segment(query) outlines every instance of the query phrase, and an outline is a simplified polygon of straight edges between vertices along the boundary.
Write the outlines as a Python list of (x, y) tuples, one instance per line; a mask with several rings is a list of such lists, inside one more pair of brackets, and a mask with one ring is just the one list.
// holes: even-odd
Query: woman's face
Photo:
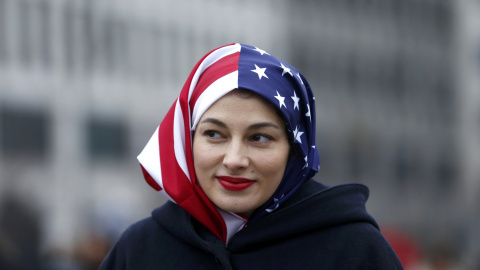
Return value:
[(283, 120), (276, 112), (272, 105), (255, 94), (250, 94), (246, 97), (237, 95), (238, 90), (234, 90), (221, 98), (208, 108), (199, 121), (193, 139), (193, 154), (194, 165), (198, 182), (209, 199), (218, 207), (223, 210), (240, 214), (249, 217), (254, 210), (266, 202), (273, 194), (281, 182), (287, 163), (290, 148)]

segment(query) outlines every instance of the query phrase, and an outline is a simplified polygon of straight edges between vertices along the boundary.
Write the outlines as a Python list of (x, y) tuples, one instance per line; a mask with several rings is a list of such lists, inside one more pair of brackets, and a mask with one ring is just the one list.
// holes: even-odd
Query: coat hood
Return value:
[[(250, 223), (233, 237), (227, 246), (233, 252), (241, 252), (241, 250), (247, 250), (253, 246), (269, 245), (314, 231), (336, 227), (349, 223), (364, 222), (369, 223), (378, 229), (378, 224), (367, 212), (365, 206), (369, 193), (368, 187), (360, 184), (346, 184), (332, 187), (310, 180), (305, 183), (285, 204), (272, 214)], [(198, 245), (204, 240), (215, 241), (215, 237), (204, 228), (194, 228), (195, 221), (177, 205), (171, 204), (170, 207), (162, 207), (155, 210), (152, 214), (154, 219), (163, 227), (172, 234), (194, 245)]]
[(294, 237), (298, 235), (307, 234), (312, 231), (326, 229), (344, 224), (359, 222), (365, 222), (373, 224), (378, 229), (378, 224), (366, 211), (365, 204), (368, 198), (369, 191), (366, 186), (359, 184), (349, 184), (330, 187), (311, 180), (306, 183), (302, 189), (289, 200), (283, 208), (272, 214), (248, 226), (241, 231), (232, 239), (231, 246), (240, 249), (253, 245), (261, 245), (262, 243), (280, 241)]

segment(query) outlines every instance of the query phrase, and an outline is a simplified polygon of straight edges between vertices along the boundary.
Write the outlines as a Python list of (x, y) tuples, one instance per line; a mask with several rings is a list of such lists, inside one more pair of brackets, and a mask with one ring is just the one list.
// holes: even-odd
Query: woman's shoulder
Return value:
[[(165, 205), (154, 210), (151, 217), (146, 218), (135, 223), (126, 229), (109, 254), (103, 263), (100, 269), (158, 269), (159, 266), (163, 269), (214, 269), (217, 264), (214, 256), (207, 253), (205, 249), (194, 236), (195, 232), (189, 215), (177, 205), (168, 201)], [(198, 266), (201, 263), (205, 264), (203, 268)], [(188, 255), (188, 259), (185, 259), (186, 254)]]
[(132, 244), (136, 242), (140, 242), (144, 245), (152, 242), (157, 243), (158, 239), (164, 237), (167, 232), (167, 236), (169, 228), (177, 228), (182, 226), (178, 207), (174, 203), (168, 202), (163, 205), (153, 210), (151, 216), (145, 218), (134, 223), (127, 228), (120, 237), (119, 242), (124, 241), (125, 243)]
[[(153, 266), (158, 265), (165, 264), (165, 261), (171, 260), (180, 259), (175, 252), (171, 252), (174, 246), (177, 250), (182, 248), (182, 243), (177, 236), (171, 234), (166, 227), (165, 221), (160, 222), (155, 216), (164, 211), (168, 211), (172, 207), (168, 202), (166, 204), (156, 209), (152, 212), (152, 216), (148, 217), (136, 222), (128, 227), (122, 234), (104, 261), (100, 269), (149, 269)], [(172, 224), (171, 227), (180, 226), (177, 224)], [(171, 222), (175, 222), (174, 218)]]
[(142, 239), (147, 235), (151, 235), (151, 234), (156, 232), (159, 228), (159, 224), (154, 220), (152, 216), (145, 218), (134, 223), (127, 228), (122, 234), (119, 240), (119, 241), (124, 240), (122, 241), (130, 242)]

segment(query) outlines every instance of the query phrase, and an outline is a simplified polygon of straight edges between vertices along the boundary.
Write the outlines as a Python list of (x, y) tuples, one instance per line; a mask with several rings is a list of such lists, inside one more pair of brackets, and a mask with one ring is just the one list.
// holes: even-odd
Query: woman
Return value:
[(313, 94), (305, 78), (293, 67), (258, 48), (241, 44), (232, 44), (216, 49), (204, 56), (193, 69), (178, 98), (138, 158), (146, 180), (151, 186), (165, 195), (170, 201), (152, 212), (152, 216), (133, 225), (125, 232), (102, 264), (101, 269), (403, 269), (393, 250), (381, 234), (375, 221), (364, 209), (369, 189), (357, 184), (329, 187), (311, 179), (319, 170), (319, 159), (315, 141), (315, 110)]

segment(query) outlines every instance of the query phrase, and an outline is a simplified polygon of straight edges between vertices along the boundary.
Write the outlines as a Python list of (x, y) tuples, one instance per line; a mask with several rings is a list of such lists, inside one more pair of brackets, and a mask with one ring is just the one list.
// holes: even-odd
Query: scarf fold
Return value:
[[(225, 243), (247, 224), (272, 212), (287, 199), (307, 180), (314, 176), (319, 171), (319, 157), (315, 142), (315, 113), (314, 96), (307, 81), (300, 72), (290, 65), (258, 48), (244, 44), (234, 43), (210, 51), (196, 64), (185, 83), (178, 97), (145, 147), (138, 157), (145, 178), (148, 184), (184, 209)], [(276, 106), (284, 119), (293, 148), (282, 181), (272, 197), (253, 214), (249, 220), (239, 215), (216, 208), (197, 184), (193, 163), (192, 146), (192, 136), (198, 122), (205, 111), (217, 100), (227, 93), (238, 88), (251, 90)]]

